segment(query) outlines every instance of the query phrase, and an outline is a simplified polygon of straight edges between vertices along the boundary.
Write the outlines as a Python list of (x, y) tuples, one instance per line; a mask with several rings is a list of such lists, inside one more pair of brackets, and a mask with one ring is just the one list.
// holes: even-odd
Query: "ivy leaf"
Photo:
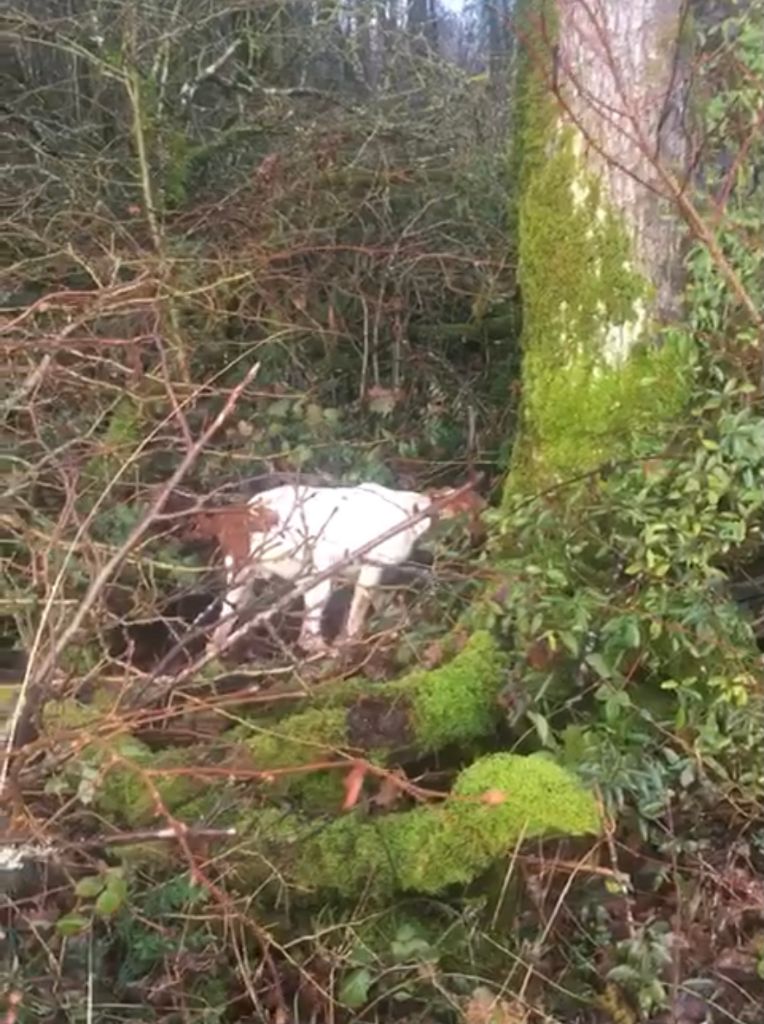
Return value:
[(75, 893), (78, 897), (87, 898), (93, 898), (98, 896), (104, 888), (106, 884), (105, 879), (99, 875), (82, 877), (75, 885)]
[(80, 934), (88, 928), (90, 924), (89, 919), (81, 915), (75, 914), (68, 914), (58, 919), (56, 923), (56, 929), (60, 935), (67, 937)]
[(352, 971), (344, 978), (339, 991), (339, 1001), (351, 1009), (358, 1009), (368, 1001), (368, 996), (373, 980), (371, 973), (366, 968), (362, 967)]

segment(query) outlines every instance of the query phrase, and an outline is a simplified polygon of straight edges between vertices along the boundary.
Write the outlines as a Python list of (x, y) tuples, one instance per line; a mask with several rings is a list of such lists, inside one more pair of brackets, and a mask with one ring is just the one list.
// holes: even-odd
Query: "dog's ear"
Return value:
[(218, 519), (213, 512), (198, 512), (190, 516), (184, 531), (184, 536), (191, 540), (207, 540), (218, 539), (219, 525)]

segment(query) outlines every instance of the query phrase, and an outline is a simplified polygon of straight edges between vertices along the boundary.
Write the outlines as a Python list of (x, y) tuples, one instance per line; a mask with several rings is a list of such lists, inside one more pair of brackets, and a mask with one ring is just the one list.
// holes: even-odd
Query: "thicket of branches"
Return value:
[[(505, 387), (517, 367), (509, 345), (515, 325), (506, 300), (512, 285), (503, 242), (502, 127), (485, 81), (440, 58), (424, 11), (297, 4), (222, 7), (212, 4), (149, 7), (120, 3), (77, 9), (28, 4), (6, 20), (11, 49), (3, 113), (10, 144), (11, 189), (3, 228), (10, 264), (4, 276), (5, 342), (16, 384), (5, 411), (15, 443), (11, 487), (16, 509), (11, 526), (25, 551), (32, 541), (46, 573), (69, 551), (58, 600), (71, 601), (104, 558), (90, 544), (118, 544), (144, 512), (147, 486), (165, 480), (256, 362), (259, 371), (237, 397), (235, 414), (185, 475), (185, 485), (207, 491), (278, 470), (397, 479), (463, 474), (464, 458), (492, 460), (506, 431)], [(21, 642), (29, 648), (35, 629), (29, 587), (50, 592), (24, 554), (14, 564), (10, 611), (21, 615)], [(66, 547), (80, 526), (77, 549)]]
[[(110, 987), (124, 1010), (222, 1019), (253, 1011), (283, 1016), (292, 998), (325, 1000), (293, 954), (275, 954), (270, 931), (205, 869), (188, 881), (164, 869), (153, 909), (143, 870), (99, 869), (104, 830), (161, 844), (153, 820), (176, 821), (174, 797), (155, 788), (144, 753), (168, 754), (182, 777), (192, 763), (211, 781), (239, 744), (215, 741), (219, 722), (263, 704), (266, 743), (280, 711), (307, 696), (310, 674), (280, 622), (235, 656), (250, 663), (237, 678), (215, 663), (202, 673), (204, 636), (188, 637), (191, 623), (220, 587), (207, 550), (185, 544), (177, 514), (196, 495), (223, 501), (247, 494), (282, 472), (417, 485), (463, 480), (469, 468), (505, 459), (514, 411), (505, 394), (517, 371), (512, 271), (503, 230), (507, 38), (497, 21), (474, 16), (471, 28), (427, 4), (71, 4), (29, 2), (7, 13), (2, 115), (10, 171), (3, 220), (2, 338), (11, 383), (2, 411), (10, 448), (2, 626), (7, 691), (2, 782), (11, 839), (55, 840), (58, 849), (47, 881), (35, 856), (11, 883), (8, 922), (25, 964), (20, 974), (15, 951), (4, 964), (15, 978), (8, 1019), (54, 1018), (108, 1002)], [(73, 869), (81, 899), (114, 922), (130, 903), (148, 921), (215, 889), (236, 934), (229, 948), (212, 951), (217, 925), (191, 938), (190, 958), (165, 996), (163, 976), (176, 948), (141, 924), (98, 938), (60, 887)], [(402, 613), (396, 609), (356, 666), (381, 679), (410, 666), (456, 614), (469, 581), (457, 550), (417, 605), (416, 636), (402, 640)], [(201, 844), (222, 837), (239, 798), (203, 812), (184, 849), (195, 861)], [(57, 924), (52, 960), (28, 931), (27, 892)], [(107, 809), (100, 797), (125, 780), (139, 762), (140, 783)], [(338, 773), (332, 770), (327, 794), (304, 797), (306, 809), (336, 808)], [(435, 645), (426, 657), (433, 666), (447, 656)], [(401, 782), (404, 805), (419, 798)], [(269, 688), (264, 703), (248, 686)], [(483, 28), (493, 43), (484, 61)]]

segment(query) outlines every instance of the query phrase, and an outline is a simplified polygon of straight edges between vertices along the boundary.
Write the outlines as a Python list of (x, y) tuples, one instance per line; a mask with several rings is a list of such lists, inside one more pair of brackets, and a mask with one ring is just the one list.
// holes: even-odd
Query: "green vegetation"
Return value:
[[(435, 894), (450, 886), (469, 882), (521, 839), (566, 834), (573, 835), (596, 834), (601, 826), (595, 800), (570, 774), (542, 755), (523, 757), (507, 754), (497, 754), (479, 759), (458, 776), (450, 796), (443, 803), (384, 816), (374, 823), (350, 814), (316, 832), (314, 825), (300, 826), (292, 817), (266, 812), (262, 822), (256, 817), (252, 827), (259, 833), (257, 848), (264, 844), (264, 856), (270, 872), (274, 864), (280, 875), (289, 874), (302, 891), (332, 892), (347, 898), (364, 894), (389, 899), (396, 890)], [(241, 870), (248, 879), (246, 862)]]

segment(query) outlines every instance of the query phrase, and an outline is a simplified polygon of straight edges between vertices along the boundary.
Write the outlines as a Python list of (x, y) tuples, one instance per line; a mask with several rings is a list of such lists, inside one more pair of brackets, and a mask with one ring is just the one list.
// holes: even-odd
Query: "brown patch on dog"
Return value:
[(428, 496), (432, 502), (442, 502), (434, 512), (443, 518), (448, 518), (465, 513), (478, 513), (486, 507), (486, 501), (476, 492), (472, 490), (466, 490), (460, 491), (453, 488), (442, 488), (428, 492)]
[(487, 507), (487, 503), (474, 489), (459, 491), (452, 488), (442, 488), (427, 492), (431, 502), (442, 502), (431, 513), (431, 519), (435, 522), (441, 519), (446, 520), (453, 519), (461, 515), (467, 515), (469, 520), (469, 531), (470, 539), (473, 545), (479, 544), (485, 538), (485, 529), (481, 519), (481, 512)]
[(277, 514), (263, 503), (257, 502), (250, 505), (221, 507), (196, 516), (192, 528), (192, 535), (200, 539), (211, 539), (216, 541), (224, 556), (233, 558), (233, 568), (238, 569), (247, 563), (250, 557), (251, 539), (254, 534), (263, 533), (279, 525), (280, 520)]
[(377, 747), (393, 747), (397, 748), (410, 746), (414, 740), (413, 732), (410, 721), (410, 713), (407, 704), (398, 697), (393, 703), (389, 698), (373, 696), (363, 696), (347, 712), (347, 728), (350, 745), (364, 749), (371, 749)]
[(265, 532), (278, 526), (281, 521), (277, 513), (262, 502), (255, 502), (248, 505), (248, 512), (251, 529), (255, 532)]

